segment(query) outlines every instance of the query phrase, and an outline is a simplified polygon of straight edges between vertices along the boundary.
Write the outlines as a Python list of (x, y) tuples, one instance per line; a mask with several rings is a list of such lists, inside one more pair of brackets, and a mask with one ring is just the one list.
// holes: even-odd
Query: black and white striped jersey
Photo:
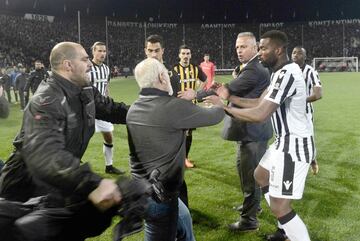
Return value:
[(92, 61), (92, 65), (90, 73), (90, 79), (93, 85), (99, 90), (102, 95), (107, 96), (107, 91), (108, 85), (110, 81), (110, 70), (108, 66), (103, 63), (100, 65), (98, 65)]
[(275, 141), (273, 144), (276, 149), (286, 153), (290, 153), (294, 160), (310, 162), (314, 155), (315, 149), (313, 135), (313, 129), (311, 123), (307, 117), (306, 112), (306, 88), (300, 67), (295, 63), (291, 63), (289, 62), (271, 75), (271, 83), (266, 94), (265, 99), (270, 101), (279, 105), (277, 109), (273, 114), (271, 118), (275, 136)]
[[(313, 88), (314, 87), (322, 87), (319, 77), (318, 72), (311, 67), (310, 65), (306, 64), (302, 70), (303, 75), (306, 85), (306, 90), (307, 96), (310, 96), (312, 94)], [(313, 113), (314, 111), (313, 106), (311, 102), (308, 102), (307, 105), (306, 109), (306, 113)]]

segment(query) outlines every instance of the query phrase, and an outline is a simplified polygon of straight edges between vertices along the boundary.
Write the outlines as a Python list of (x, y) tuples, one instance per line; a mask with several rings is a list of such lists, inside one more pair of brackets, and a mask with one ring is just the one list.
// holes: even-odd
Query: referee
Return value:
[[(110, 70), (108, 66), (104, 63), (107, 52), (106, 44), (102, 42), (95, 42), (92, 47), (92, 56), (93, 54), (92, 65), (90, 75), (91, 81), (95, 87), (99, 90), (102, 95), (106, 96), (110, 95), (109, 94), (108, 86), (110, 81)], [(113, 124), (108, 122), (95, 119), (95, 128), (96, 132), (101, 132), (103, 136), (104, 140), (103, 147), (103, 151), (105, 158), (105, 162), (106, 166), (105, 168), (105, 172), (111, 174), (118, 174), (116, 175), (124, 174), (125, 172), (113, 166), (113, 135), (112, 133), (114, 129)]]
[[(206, 84), (207, 77), (205, 73), (197, 66), (190, 63), (191, 57), (191, 49), (185, 45), (181, 45), (179, 48), (179, 56), (180, 62), (173, 67), (173, 71), (179, 76), (180, 81), (176, 82), (172, 81), (172, 86), (174, 93), (178, 93), (180, 91), (184, 91), (187, 89), (192, 89), (194, 90), (198, 88), (197, 84), (200, 79), (201, 83), (199, 87), (201, 90)], [(186, 155), (185, 164), (187, 168), (191, 168), (195, 166), (188, 157), (192, 142), (192, 129), (187, 131), (186, 142)]]

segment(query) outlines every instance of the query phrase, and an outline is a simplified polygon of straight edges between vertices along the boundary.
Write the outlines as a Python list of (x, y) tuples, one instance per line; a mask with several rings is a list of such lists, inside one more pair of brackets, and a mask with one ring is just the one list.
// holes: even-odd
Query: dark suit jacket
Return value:
[[(255, 57), (242, 69), (237, 77), (228, 84), (229, 94), (246, 98), (258, 98), (268, 86), (270, 83), (270, 75), (268, 70), (262, 66), (257, 57)], [(227, 115), (224, 120), (224, 127), (222, 136), (225, 140), (238, 141), (266, 141), (272, 137), (272, 129), (270, 119), (262, 123), (249, 123), (233, 119)], [(235, 106), (234, 104), (230, 103), (231, 106)]]

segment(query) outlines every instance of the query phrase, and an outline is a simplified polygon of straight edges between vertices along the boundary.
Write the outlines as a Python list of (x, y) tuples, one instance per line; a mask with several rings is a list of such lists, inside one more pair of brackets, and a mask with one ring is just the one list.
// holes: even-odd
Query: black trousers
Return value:
[(238, 174), (240, 178), (241, 189), (243, 193), (244, 197), (243, 204), (243, 208), (241, 214), (241, 219), (243, 222), (256, 223), (257, 221), (256, 215), (258, 207), (260, 206), (261, 195), (261, 191), (254, 178), (254, 172), (261, 159), (265, 152), (267, 148), (267, 141), (261, 141), (257, 142), (251, 141), (238, 141), (237, 166)]
[(19, 88), (18, 93), (19, 91), (20, 106), (22, 110), (25, 108), (26, 102), (27, 104), (26, 98), (24, 94), (24, 88)]

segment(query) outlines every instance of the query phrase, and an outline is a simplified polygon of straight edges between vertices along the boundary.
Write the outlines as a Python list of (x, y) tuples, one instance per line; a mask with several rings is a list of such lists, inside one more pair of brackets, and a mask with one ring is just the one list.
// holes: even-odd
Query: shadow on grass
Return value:
[[(234, 189), (238, 189), (239, 187), (239, 180), (238, 178), (234, 178), (236, 175), (234, 170), (223, 170), (217, 166), (213, 165), (214, 166), (208, 165), (206, 166), (202, 166), (196, 169), (196, 173), (199, 175), (204, 177), (210, 180), (212, 180), (212, 182), (219, 182), (225, 184), (234, 188)], [(233, 175), (228, 175), (229, 173), (230, 172), (234, 173)]]
[(192, 216), (193, 222), (194, 225), (201, 226), (201, 228), (205, 230), (207, 229), (210, 231), (221, 226), (220, 222), (219, 224), (219, 219), (215, 216), (207, 214), (195, 209), (191, 209), (190, 207), (190, 212)]

